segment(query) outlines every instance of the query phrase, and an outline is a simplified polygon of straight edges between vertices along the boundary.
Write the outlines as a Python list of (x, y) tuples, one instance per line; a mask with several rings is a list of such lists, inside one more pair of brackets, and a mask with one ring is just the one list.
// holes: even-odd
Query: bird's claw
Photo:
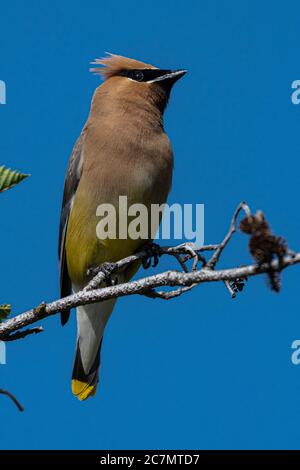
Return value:
[(117, 265), (116, 263), (110, 262), (105, 262), (101, 264), (101, 266), (94, 267), (90, 267), (87, 273), (90, 277), (91, 276), (99, 275), (101, 272), (104, 276), (104, 282), (105, 282), (107, 286), (111, 286), (117, 284), (117, 278), (112, 279), (112, 274), (116, 271)]
[(112, 275), (116, 270), (116, 263), (110, 262), (105, 262), (101, 265), (100, 269), (101, 273), (102, 271), (105, 277), (105, 281), (107, 286), (111, 286), (117, 284), (117, 280), (116, 276), (113, 280)]
[[(159, 261), (159, 257), (161, 256), (161, 249), (159, 245), (155, 243), (151, 242), (144, 245), (142, 249), (146, 252), (146, 256), (143, 258), (142, 263), (144, 269), (148, 269), (151, 265), (152, 263), (152, 267), (156, 267)], [(152, 261), (152, 257), (153, 259), (153, 264)]]

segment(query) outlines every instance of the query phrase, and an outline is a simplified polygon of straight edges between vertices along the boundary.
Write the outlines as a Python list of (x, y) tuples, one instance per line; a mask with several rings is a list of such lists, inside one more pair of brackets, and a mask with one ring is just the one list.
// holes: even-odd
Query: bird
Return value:
[[(90, 69), (93, 73), (101, 75), (103, 81), (96, 89), (92, 99), (89, 116), (73, 149), (66, 174), (62, 202), (59, 236), (60, 289), (62, 298), (83, 289), (90, 280), (89, 272), (92, 267), (115, 262), (134, 253), (145, 244), (145, 240), (137, 239), (99, 239), (96, 233), (97, 218), (96, 213), (99, 204), (109, 203), (118, 208), (120, 194), (128, 197), (128, 205), (138, 203), (150, 208), (151, 204), (165, 204), (171, 188), (173, 171), (173, 149), (164, 128), (163, 118), (173, 84), (187, 73), (184, 69), (164, 69), (133, 59), (114, 54), (107, 54), (104, 58), (96, 59), (92, 64), (97, 66)], [(72, 393), (81, 401), (95, 395), (99, 379), (100, 353), (104, 330), (115, 304), (116, 298), (96, 303), (77, 307), (77, 332), (76, 349), (72, 377)], [(117, 282), (128, 282), (141, 265), (137, 264), (118, 274)], [(61, 325), (67, 324), (71, 311), (66, 310), (61, 313)]]

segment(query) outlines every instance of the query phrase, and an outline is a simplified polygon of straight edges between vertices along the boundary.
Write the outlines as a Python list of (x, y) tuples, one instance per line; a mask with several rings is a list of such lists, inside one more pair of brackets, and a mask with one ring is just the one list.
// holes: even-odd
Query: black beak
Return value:
[(181, 69), (179, 70), (171, 71), (171, 73), (170, 73), (168, 78), (166, 75), (165, 79), (170, 80), (174, 83), (184, 76), (187, 72), (187, 70)]
[(187, 73), (187, 70), (179, 69), (181, 70), (173, 70), (175, 71), (169, 70), (161, 70), (159, 76), (155, 78), (152, 82), (167, 82), (172, 85), (181, 78)]
[(187, 73), (187, 70), (179, 69), (181, 70), (161, 70), (159, 76), (155, 78), (152, 82), (153, 83), (159, 86), (169, 95), (174, 84)]

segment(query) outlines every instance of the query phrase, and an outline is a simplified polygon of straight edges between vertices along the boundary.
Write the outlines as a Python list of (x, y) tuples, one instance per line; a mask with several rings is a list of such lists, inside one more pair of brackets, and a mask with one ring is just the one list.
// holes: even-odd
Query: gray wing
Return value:
[[(76, 192), (80, 179), (82, 171), (82, 161), (83, 147), (85, 135), (85, 128), (84, 128), (74, 147), (69, 163), (65, 180), (61, 213), (59, 235), (59, 242), (58, 251), (60, 271), (60, 294), (61, 298), (68, 296), (72, 293), (72, 284), (68, 273), (66, 257), (65, 243), (69, 217), (74, 196)], [(69, 320), (70, 310), (65, 311), (61, 312), (61, 324), (63, 325)]]

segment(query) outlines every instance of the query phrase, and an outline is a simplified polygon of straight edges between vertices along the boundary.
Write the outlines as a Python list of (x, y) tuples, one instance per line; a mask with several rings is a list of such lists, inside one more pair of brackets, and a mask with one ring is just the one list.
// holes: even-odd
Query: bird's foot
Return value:
[(112, 274), (117, 270), (117, 264), (112, 262), (105, 262), (98, 266), (93, 266), (88, 269), (87, 275), (90, 276), (94, 277), (94, 278), (91, 282), (95, 281), (94, 280), (98, 282), (101, 278), (101, 282), (105, 282), (106, 286), (109, 286), (116, 285), (118, 281), (116, 277), (112, 278)]
[[(143, 269), (147, 269), (152, 265), (152, 267), (156, 267), (158, 263), (160, 255), (162, 254), (160, 246), (158, 244), (151, 242), (147, 242), (141, 249), (147, 253), (142, 261)], [(152, 263), (152, 259), (153, 259), (153, 263)]]
[(106, 285), (109, 286), (115, 285), (117, 283), (117, 279), (115, 277), (113, 280), (112, 275), (116, 270), (118, 264), (111, 262), (104, 262), (100, 267), (100, 271), (104, 274), (105, 278)]

